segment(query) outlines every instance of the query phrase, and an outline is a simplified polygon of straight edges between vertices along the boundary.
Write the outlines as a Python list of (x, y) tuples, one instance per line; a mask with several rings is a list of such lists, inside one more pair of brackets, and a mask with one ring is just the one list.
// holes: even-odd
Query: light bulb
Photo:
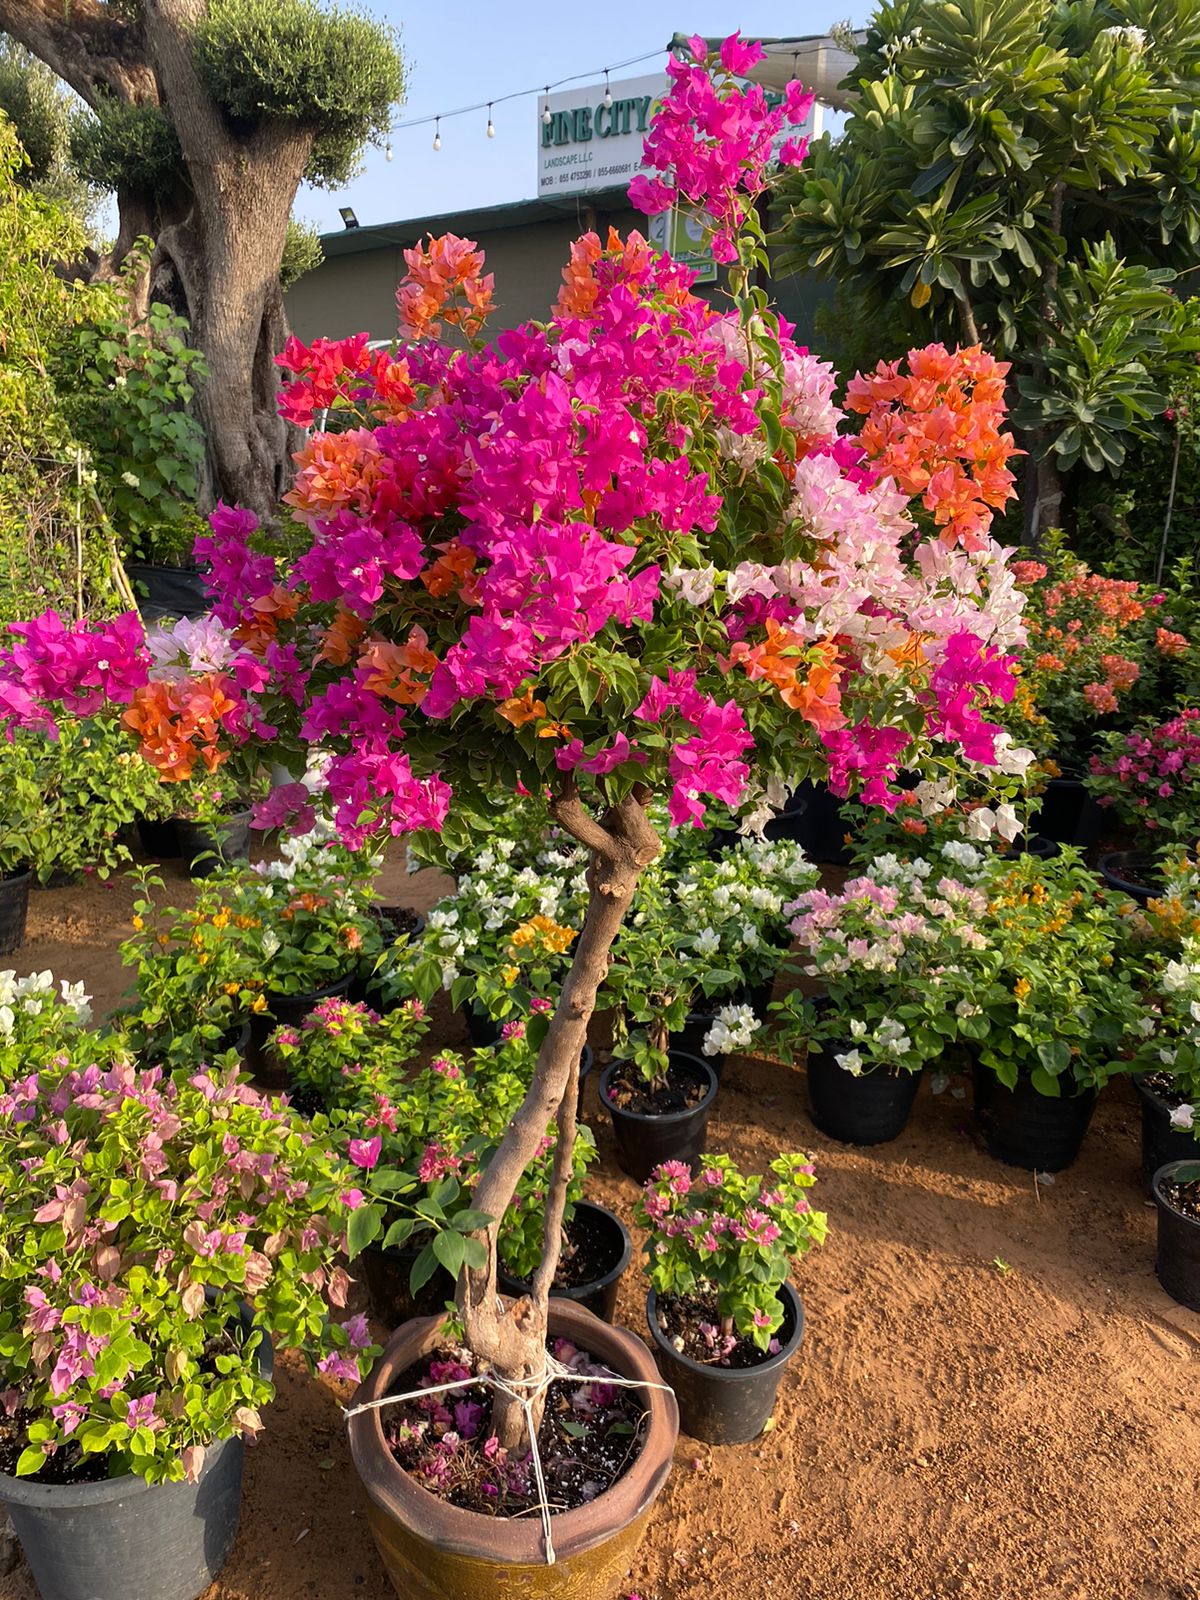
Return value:
[[(544, 126), (550, 126), (553, 119), (552, 112), (547, 104), (543, 110), (541, 119)], [(545, 92), (548, 96), (549, 93), (549, 86), (547, 84)]]
[(435, 125), (435, 135), (433, 143), (433, 147), (434, 151), (440, 151), (442, 144), (440, 133), (440, 119)]
[(491, 139), (495, 137), (495, 131), (491, 113), (491, 107), (489, 104), (488, 113), (489, 111), (486, 133), (487, 137)]
[(389, 141), (385, 148), (385, 160), (389, 163), (393, 161), (393, 150)]
[(605, 78), (605, 93), (601, 104), (607, 109), (611, 109), (613, 104), (613, 99), (611, 92), (608, 73), (606, 71)]

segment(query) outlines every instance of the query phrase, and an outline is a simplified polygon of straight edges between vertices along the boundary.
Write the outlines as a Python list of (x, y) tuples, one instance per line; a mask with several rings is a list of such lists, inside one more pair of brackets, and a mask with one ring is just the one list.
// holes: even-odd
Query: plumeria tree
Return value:
[[(730, 266), (733, 307), (717, 311), (691, 292), (692, 274), (635, 235), (576, 242), (552, 316), (481, 343), (494, 288), (473, 245), (450, 237), (411, 253), (399, 304), (404, 346), (374, 353), (365, 337), (288, 348), (284, 414), (301, 424), (330, 409), (342, 425), (308, 440), (288, 499), (303, 535), (283, 577), (258, 543), (253, 515), (221, 508), (204, 547), (222, 642), (199, 652), (205, 715), (187, 722), (163, 700), (155, 738), (168, 750), (176, 729), (211, 759), (270, 740), (272, 759), (327, 750), (325, 801), (345, 841), (430, 828), (461, 840), (499, 794), (518, 791), (588, 850), (589, 904), (555, 1011), (530, 1020), (544, 1031), (531, 1087), (477, 1187), (472, 1204), (491, 1219), (466, 1244), (457, 1297), (472, 1351), (511, 1381), (540, 1375), (575, 1129), (579, 1057), (610, 951), (641, 874), (660, 850), (647, 805), (661, 793), (674, 823), (702, 826), (710, 801), (763, 817), (769, 788), (814, 776), (890, 809), (899, 802), (898, 771), (996, 760), (989, 702), (1008, 697), (1022, 601), (987, 526), (1010, 493), (1000, 368), (978, 349), (924, 351), (855, 385), (854, 401), (872, 420), (864, 443), (842, 432), (831, 369), (798, 346), (753, 281), (762, 246), (757, 211), (777, 135), (807, 108), (797, 85), (777, 110), (739, 79), (759, 52), (734, 36), (715, 58), (679, 63), (647, 149), (657, 176), (634, 193), (646, 210), (676, 203), (705, 209), (716, 254)], [(101, 697), (135, 706), (152, 698), (168, 650), (137, 648), (132, 626), (68, 629), (45, 617), (24, 626), (0, 685), (10, 716), (45, 721), (54, 700)], [(553, 1123), (558, 1131), (542, 1258), (528, 1294), (506, 1304), (497, 1297), (496, 1234), (518, 1183)], [(308, 825), (313, 799), (299, 782), (280, 786), (258, 812), (260, 825)], [(495, 1422), (503, 1445), (521, 1444), (521, 1410), (500, 1396)]]

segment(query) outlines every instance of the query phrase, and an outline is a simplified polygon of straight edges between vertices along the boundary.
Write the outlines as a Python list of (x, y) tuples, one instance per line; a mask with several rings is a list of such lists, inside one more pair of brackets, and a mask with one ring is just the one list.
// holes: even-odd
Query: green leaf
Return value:
[(347, 1253), (350, 1260), (354, 1260), (368, 1244), (372, 1242), (381, 1230), (383, 1219), (382, 1207), (368, 1203), (351, 1212), (347, 1230)]
[(437, 1234), (432, 1243), (432, 1250), (437, 1259), (452, 1277), (456, 1280), (465, 1260), (464, 1240), (459, 1233), (448, 1230)]

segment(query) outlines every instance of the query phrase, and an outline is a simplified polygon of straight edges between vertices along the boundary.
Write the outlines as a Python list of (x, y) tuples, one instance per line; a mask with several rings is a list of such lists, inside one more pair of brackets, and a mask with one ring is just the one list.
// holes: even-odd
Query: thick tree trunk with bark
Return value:
[(165, 201), (126, 191), (119, 195), (119, 234), (113, 251), (95, 268), (98, 277), (115, 277), (139, 235), (150, 235), (156, 246), (150, 269), (138, 286), (134, 313), (158, 297), (190, 320), (194, 342), (208, 359), (209, 377), (196, 399), (208, 440), (211, 493), (271, 517), (286, 485), (293, 434), (277, 415), (275, 358), (288, 334), (278, 273), (292, 204), (311, 152), (313, 134), (296, 124), (264, 123), (245, 135), (233, 132), (206, 91), (193, 64), (191, 32), (207, 11), (207, 0), (146, 0), (136, 20), (88, 0), (0, 0), (0, 26), (44, 61), (93, 107), (106, 95), (129, 103), (161, 106), (172, 120), (182, 148), (184, 167), (175, 193)]
[[(561, 1250), (561, 1231), (575, 1135), (579, 1063), (598, 990), (608, 970), (610, 950), (630, 905), (641, 871), (657, 857), (660, 843), (645, 815), (645, 795), (629, 797), (597, 823), (585, 811), (572, 784), (551, 808), (557, 822), (590, 850), (588, 909), (569, 972), (539, 1055), (531, 1087), (475, 1191), (472, 1205), (497, 1219), (481, 1234), (489, 1254), (485, 1267), (462, 1273), (456, 1294), (469, 1348), (501, 1377), (521, 1385), (544, 1371), (548, 1302)], [(556, 1123), (557, 1139), (551, 1183), (547, 1192), (543, 1254), (528, 1294), (503, 1307), (498, 1297), (497, 1240), (499, 1223), (510, 1206), (521, 1175), (533, 1159), (550, 1122)], [(502, 1447), (519, 1451), (529, 1443), (523, 1408), (516, 1402), (497, 1393), (492, 1422)], [(541, 1416), (540, 1395), (534, 1420)]]

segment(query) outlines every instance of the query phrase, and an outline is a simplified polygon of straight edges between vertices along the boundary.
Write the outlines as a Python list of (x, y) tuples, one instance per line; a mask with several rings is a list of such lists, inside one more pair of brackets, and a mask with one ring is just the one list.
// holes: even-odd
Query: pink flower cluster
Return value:
[(1186, 708), (1165, 722), (1127, 734), (1109, 734), (1104, 752), (1091, 758), (1088, 784), (1102, 806), (1114, 808), (1119, 816), (1130, 825), (1176, 836), (1191, 845), (1200, 833), (1200, 708)]
[[(673, 85), (660, 106), (645, 146), (644, 162), (661, 177), (636, 176), (628, 190), (632, 205), (653, 216), (684, 202), (707, 212), (713, 225), (712, 252), (720, 263), (737, 259), (736, 237), (749, 206), (765, 186), (767, 169), (774, 157), (774, 142), (786, 124), (801, 124), (810, 113), (814, 97), (797, 82), (789, 83), (783, 103), (772, 110), (761, 87), (753, 83), (743, 87), (735, 81), (765, 56), (761, 45), (733, 35), (722, 43), (719, 53), (720, 82), (711, 70), (706, 42), (697, 37), (687, 41), (694, 65), (672, 57), (666, 66)], [(799, 165), (807, 152), (807, 139), (788, 139), (778, 153), (780, 165)]]

